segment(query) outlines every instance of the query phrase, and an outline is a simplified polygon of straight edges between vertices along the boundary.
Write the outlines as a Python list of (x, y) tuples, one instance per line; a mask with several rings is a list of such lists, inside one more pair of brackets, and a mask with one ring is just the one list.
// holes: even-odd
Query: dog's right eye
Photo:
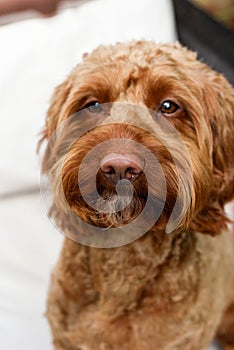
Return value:
[(101, 105), (98, 101), (93, 101), (88, 103), (81, 109), (88, 109), (90, 113), (100, 113), (104, 110), (103, 109)]

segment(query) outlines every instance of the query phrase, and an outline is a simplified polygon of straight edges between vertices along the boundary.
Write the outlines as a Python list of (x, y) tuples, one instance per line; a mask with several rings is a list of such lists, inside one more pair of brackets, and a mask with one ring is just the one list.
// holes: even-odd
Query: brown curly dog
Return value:
[[(47, 314), (52, 330), (55, 350), (206, 350), (215, 336), (225, 349), (234, 349), (234, 236), (226, 230), (228, 221), (223, 206), (234, 198), (234, 91), (225, 78), (197, 60), (196, 55), (177, 44), (162, 45), (142, 41), (97, 48), (91, 55), (84, 54), (83, 61), (55, 91), (48, 114), (42, 140), (48, 140), (41, 171), (48, 176), (53, 192), (53, 204), (50, 213), (57, 225), (67, 236), (59, 260), (53, 273), (49, 293)], [(96, 235), (88, 226), (99, 230)], [(99, 248), (97, 242), (99, 236), (102, 241)]]

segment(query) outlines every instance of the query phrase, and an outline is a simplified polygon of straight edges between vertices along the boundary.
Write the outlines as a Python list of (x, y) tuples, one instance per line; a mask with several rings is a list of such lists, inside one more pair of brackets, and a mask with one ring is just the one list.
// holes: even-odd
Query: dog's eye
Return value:
[(103, 109), (101, 105), (98, 101), (93, 101), (88, 103), (81, 109), (87, 109), (88, 107), (89, 112), (94, 113), (100, 113), (104, 110)]
[(169, 114), (167, 115), (175, 113), (180, 107), (174, 102), (169, 100), (167, 100), (163, 102), (160, 106), (159, 111), (164, 114)]

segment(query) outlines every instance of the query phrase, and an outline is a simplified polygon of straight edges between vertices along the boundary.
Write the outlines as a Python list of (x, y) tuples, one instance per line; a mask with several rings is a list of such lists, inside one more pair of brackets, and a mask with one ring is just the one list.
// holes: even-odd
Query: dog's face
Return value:
[(192, 229), (213, 235), (219, 233), (226, 221), (223, 206), (234, 197), (234, 91), (224, 78), (197, 60), (196, 55), (177, 44), (159, 45), (148, 42), (134, 42), (129, 44), (119, 44), (108, 47), (100, 47), (90, 55), (85, 55), (82, 63), (75, 68), (65, 82), (56, 89), (48, 115), (43, 137), (49, 141), (43, 160), (43, 172), (48, 174), (54, 191), (54, 205), (58, 217), (69, 208), (84, 221), (100, 227), (114, 227), (126, 225), (138, 218), (144, 210), (145, 206), (150, 202), (144, 221), (150, 221), (150, 217), (154, 217), (153, 227), (157, 230), (165, 230), (169, 222), (173, 222), (171, 230), (181, 229)]

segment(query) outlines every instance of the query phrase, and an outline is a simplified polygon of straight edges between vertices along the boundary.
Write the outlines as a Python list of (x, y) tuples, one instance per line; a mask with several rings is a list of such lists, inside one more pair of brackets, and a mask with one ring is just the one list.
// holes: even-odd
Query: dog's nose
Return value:
[(143, 168), (143, 161), (137, 156), (133, 154), (123, 154), (111, 153), (104, 157), (101, 161), (100, 168), (102, 172), (110, 182), (116, 184), (119, 180), (126, 179), (132, 182), (141, 175)]

